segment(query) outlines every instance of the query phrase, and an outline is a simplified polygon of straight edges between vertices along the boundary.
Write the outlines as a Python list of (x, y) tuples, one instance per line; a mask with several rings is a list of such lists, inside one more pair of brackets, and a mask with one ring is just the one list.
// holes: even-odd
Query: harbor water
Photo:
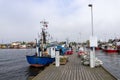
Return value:
[[(28, 79), (32, 76), (36, 76), (39, 73), (45, 69), (43, 68), (39, 68), (29, 67), (31, 66), (27, 63), (26, 59), (26, 55), (33, 55), (35, 53), (35, 49), (0, 49), (0, 80), (30, 80)], [(100, 50), (101, 51), (96, 51), (96, 57), (97, 57), (101, 60), (103, 61), (103, 65), (111, 66), (110, 70), (114, 73), (112, 74), (119, 74), (120, 72), (120, 53), (113, 53), (109, 54), (104, 52)], [(119, 75), (118, 76), (119, 78)]]
[(118, 79), (116, 80), (120, 80), (120, 52), (118, 53), (107, 53), (100, 50), (101, 51), (96, 51), (96, 55), (99, 59), (103, 61), (103, 67), (115, 77)]
[(35, 49), (0, 49), (0, 80), (29, 80), (29, 77), (37, 75), (41, 70), (42, 72), (44, 68), (38, 68), (30, 67), (26, 60), (26, 55), (33, 55), (35, 53)]

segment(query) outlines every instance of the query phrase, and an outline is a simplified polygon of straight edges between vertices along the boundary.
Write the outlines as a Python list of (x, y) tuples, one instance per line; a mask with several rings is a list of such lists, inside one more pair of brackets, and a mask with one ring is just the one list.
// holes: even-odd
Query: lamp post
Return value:
[(91, 4), (87, 5), (91, 8), (91, 23), (92, 33), (92, 37), (94, 35), (93, 31), (94, 33), (93, 28), (93, 5)]
[(92, 36), (90, 40), (90, 47), (92, 47), (92, 52), (90, 54), (90, 67), (93, 68), (95, 67), (95, 50), (96, 44), (94, 43), (97, 43), (97, 39), (94, 38), (94, 34), (93, 31), (94, 33), (93, 28), (93, 6), (94, 5), (90, 4), (87, 6), (91, 8), (91, 24), (92, 32)]

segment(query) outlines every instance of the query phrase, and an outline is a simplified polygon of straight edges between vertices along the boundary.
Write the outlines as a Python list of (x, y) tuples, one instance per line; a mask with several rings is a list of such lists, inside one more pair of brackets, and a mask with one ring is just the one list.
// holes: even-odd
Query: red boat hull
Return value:
[(106, 52), (111, 53), (118, 52), (118, 50), (103, 50)]

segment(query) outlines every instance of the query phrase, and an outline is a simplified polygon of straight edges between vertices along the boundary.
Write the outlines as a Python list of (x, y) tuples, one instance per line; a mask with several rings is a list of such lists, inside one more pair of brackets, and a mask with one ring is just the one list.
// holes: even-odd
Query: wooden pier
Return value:
[(69, 62), (66, 63), (68, 64), (62, 65), (58, 66), (60, 67), (54, 67), (56, 66), (52, 64), (45, 69), (45, 70), (40, 73), (35, 77), (34, 76), (33, 80), (116, 80), (116, 78), (115, 78), (101, 67), (93, 68), (88, 67), (90, 66), (85, 66), (81, 64), (81, 60), (80, 59), (75, 52), (73, 55), (69, 55)]

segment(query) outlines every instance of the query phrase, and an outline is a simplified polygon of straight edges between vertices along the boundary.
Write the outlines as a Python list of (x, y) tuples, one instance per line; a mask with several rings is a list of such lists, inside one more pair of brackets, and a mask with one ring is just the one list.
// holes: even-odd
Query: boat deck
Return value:
[(78, 58), (77, 54), (74, 53), (73, 55), (69, 55), (69, 63), (68, 61), (66, 65), (60, 65), (60, 67), (54, 67), (56, 66), (52, 64), (49, 66), (43, 71), (35, 77), (34, 76), (33, 80), (116, 80), (116, 78), (115, 78), (105, 70), (101, 67), (93, 68), (93, 69), (88, 66), (85, 66), (81, 64), (81, 62), (80, 58)]

